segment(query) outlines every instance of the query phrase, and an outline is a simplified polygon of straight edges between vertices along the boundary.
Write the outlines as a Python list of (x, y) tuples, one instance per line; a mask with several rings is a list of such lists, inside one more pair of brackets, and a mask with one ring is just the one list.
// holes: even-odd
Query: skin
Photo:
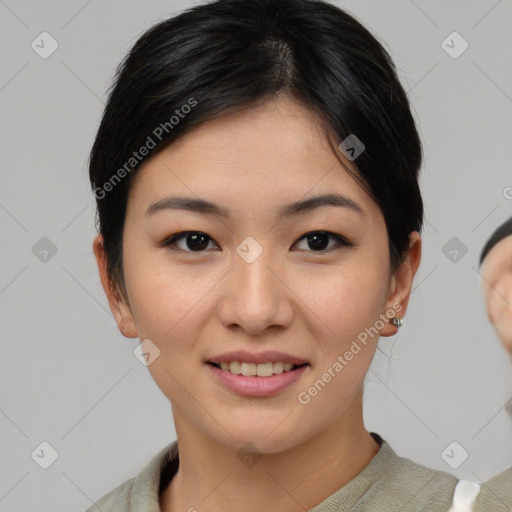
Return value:
[[(350, 346), (355, 337), (398, 302), (401, 306), (398, 316), (403, 318), (421, 255), (421, 242), (418, 232), (410, 233), (410, 251), (396, 274), (390, 271), (387, 231), (380, 207), (351, 177), (329, 147), (326, 138), (311, 112), (284, 95), (250, 110), (226, 114), (197, 128), (143, 164), (131, 188), (123, 236), (123, 258), (128, 304), (108, 281), (101, 234), (93, 244), (102, 283), (122, 335), (152, 340), (162, 353), (147, 369), (171, 404), (180, 450), (180, 469), (160, 497), (160, 508), (165, 512), (207, 509), (211, 511), (302, 511), (318, 504), (363, 471), (380, 448), (364, 427), (362, 410), (363, 382), (377, 346), (378, 336), (370, 337), (366, 346), (305, 406), (297, 401), (298, 393), (308, 389)], [(258, 352), (272, 349), (305, 358), (311, 364), (297, 382), (274, 397), (244, 398), (218, 383), (203, 360), (231, 349)], [(285, 204), (332, 191), (344, 194), (363, 207), (365, 217), (347, 208), (325, 206), (308, 214), (277, 221), (276, 212)], [(150, 204), (172, 194), (204, 198), (231, 210), (230, 219), (218, 219), (190, 211), (171, 210), (145, 215)], [(200, 231), (209, 235), (208, 247), (199, 252), (188, 248), (186, 237), (176, 242), (175, 250), (157, 244), (180, 231)], [(321, 229), (344, 236), (354, 246), (340, 246), (335, 239), (328, 239), (329, 248), (319, 251), (303, 235)], [(264, 248), (262, 254), (249, 265), (235, 250), (250, 235)], [(250, 441), (262, 456), (252, 468), (243, 465), (236, 453)], [(386, 321), (379, 336), (392, 336), (398, 331), (394, 325)], [(356, 168), (340, 154), (345, 166)]]
[(486, 256), (481, 266), (482, 284), (482, 288), (485, 299), (487, 317), (494, 327), (501, 342), (512, 357), (512, 235), (504, 238), (493, 247)]

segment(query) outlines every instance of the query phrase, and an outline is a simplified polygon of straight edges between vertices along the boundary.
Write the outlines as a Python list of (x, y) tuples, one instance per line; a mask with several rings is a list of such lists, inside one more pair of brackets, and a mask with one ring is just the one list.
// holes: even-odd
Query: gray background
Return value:
[[(88, 184), (86, 162), (115, 67), (140, 34), (154, 23), (198, 1), (46, 1), (0, 0), (0, 58), (1, 160), (0, 219), (2, 246), (0, 253), (0, 307), (2, 338), (0, 365), (0, 512), (84, 510), (95, 500), (135, 474), (158, 450), (176, 438), (169, 404), (133, 352), (139, 341), (124, 338), (118, 331), (101, 288), (92, 251), (94, 203)], [(430, 467), (475, 480), (484, 480), (512, 464), (512, 423), (503, 406), (512, 394), (512, 366), (486, 318), (480, 289), (477, 260), (481, 248), (494, 228), (512, 214), (512, 202), (504, 193), (512, 184), (512, 120), (512, 0), (467, 1), (357, 0), (338, 2), (367, 26), (382, 41), (395, 60), (404, 86), (409, 92), (425, 148), (422, 183), (427, 219), (423, 236), (423, 256), (404, 326), (395, 338), (381, 338), (381, 349), (391, 357), (378, 353), (367, 376), (365, 399), (366, 428), (379, 432), (398, 453)], [(45, 30), (58, 42), (58, 50), (43, 60), (30, 45)], [(455, 30), (470, 44), (457, 59), (447, 54), (441, 43)], [(30, 456), (45, 441), (59, 453), (57, 459), (46, 471)], [(44, 262), (34, 246), (46, 236), (58, 250)], [(442, 454), (453, 441), (457, 442), (451, 461), (460, 462), (463, 448), (470, 456), (455, 469), (448, 465)], [(456, 262), (444, 255), (454, 248), (447, 244), (452, 237), (458, 237)], [(461, 50), (461, 40), (448, 41), (453, 53)]]

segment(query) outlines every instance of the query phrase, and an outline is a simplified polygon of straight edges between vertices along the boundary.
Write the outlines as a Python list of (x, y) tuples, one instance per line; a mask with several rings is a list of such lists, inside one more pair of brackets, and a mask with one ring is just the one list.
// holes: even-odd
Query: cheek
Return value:
[(487, 307), (488, 315), (490, 320), (494, 326), (501, 341), (509, 352), (512, 350), (512, 272), (500, 278), (494, 290), (490, 290)]
[(354, 402), (356, 395), (361, 392), (361, 388), (375, 352), (378, 339), (378, 332), (383, 326), (377, 324), (386, 302), (387, 276), (383, 271), (386, 267), (382, 265), (367, 265), (362, 264), (334, 272), (331, 276), (316, 280), (317, 286), (304, 284), (304, 292), (307, 296), (307, 304), (315, 313), (315, 324), (319, 329), (315, 334), (318, 341), (318, 361), (310, 377), (301, 390), (297, 398), (315, 420), (316, 425), (324, 425), (336, 421)]
[[(205, 318), (209, 318), (202, 309), (204, 298), (218, 280), (215, 276), (201, 275), (188, 269), (186, 272), (170, 265), (157, 265), (155, 261), (151, 262), (146, 258), (131, 266), (126, 276), (126, 282), (129, 293), (132, 312), (141, 341), (147, 339), (154, 343), (160, 352), (158, 357), (148, 367), (149, 372), (157, 385), (174, 405), (186, 409), (189, 398), (187, 391), (190, 387), (190, 376), (196, 373), (200, 354), (196, 354), (197, 340), (200, 340)], [(202, 400), (202, 389), (194, 389), (193, 394), (197, 400)]]
[(495, 286), (487, 291), (487, 313), (489, 318), (493, 323), (498, 319), (507, 308), (506, 307), (510, 308), (512, 303), (512, 273), (509, 272), (498, 280)]
[(334, 267), (329, 273), (325, 273), (325, 269), (319, 269), (317, 273), (305, 273), (295, 279), (294, 290), (306, 307), (305, 314), (308, 309), (314, 313), (313, 320), (321, 331), (316, 333), (326, 344), (338, 349), (358, 335), (362, 330), (374, 324), (384, 310), (386, 300), (387, 282), (387, 275), (384, 271), (386, 267), (378, 264), (370, 264), (358, 259), (349, 265)]
[(195, 324), (190, 321), (204, 297), (211, 291), (222, 276), (218, 269), (209, 271), (204, 269), (201, 271), (192, 264), (188, 265), (186, 263), (172, 264), (165, 250), (148, 250), (147, 253), (130, 251), (130, 244), (126, 242), (125, 278), (130, 300), (132, 312), (140, 335), (147, 338), (159, 340), (167, 345), (173, 341), (183, 339), (183, 332), (185, 327), (189, 338), (194, 334), (189, 330)]

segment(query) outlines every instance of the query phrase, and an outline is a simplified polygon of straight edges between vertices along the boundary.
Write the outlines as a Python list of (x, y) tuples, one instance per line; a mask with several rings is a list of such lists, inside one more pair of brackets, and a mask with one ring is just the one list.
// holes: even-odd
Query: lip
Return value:
[(212, 362), (218, 364), (222, 362), (230, 362), (235, 361), (259, 364), (270, 362), (277, 362), (290, 363), (296, 365), (310, 364), (307, 360), (288, 354), (276, 351), (268, 351), (257, 353), (252, 353), (245, 351), (234, 351), (220, 354), (212, 357), (205, 360), (205, 362)]
[[(265, 397), (274, 396), (293, 384), (299, 379), (309, 367), (309, 365), (305, 365), (289, 371), (267, 377), (249, 376), (235, 375), (228, 371), (223, 370), (205, 362), (207, 368), (220, 383), (239, 395), (249, 397)], [(265, 358), (270, 353), (265, 353)], [(245, 362), (253, 362), (246, 359)], [(264, 361), (269, 362), (269, 358)], [(301, 363), (292, 363), (296, 365)], [(292, 362), (291, 360), (284, 362)], [(238, 359), (231, 359), (236, 361)]]

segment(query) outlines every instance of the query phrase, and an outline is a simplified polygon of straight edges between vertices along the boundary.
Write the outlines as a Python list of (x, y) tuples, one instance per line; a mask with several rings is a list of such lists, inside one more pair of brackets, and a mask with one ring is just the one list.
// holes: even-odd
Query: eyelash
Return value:
[[(212, 241), (214, 240), (206, 234), (200, 231), (183, 231), (170, 236), (160, 243), (159, 246), (168, 248), (172, 250), (191, 253), (202, 253), (206, 252), (205, 250), (201, 251), (194, 251), (174, 248), (171, 246), (175, 245), (176, 241), (186, 237), (187, 235), (196, 234), (202, 235)], [(336, 239), (338, 243), (338, 247), (334, 247), (334, 249), (339, 249), (343, 247), (353, 246), (354, 245), (341, 236), (331, 232), (322, 230), (311, 231), (301, 236), (295, 243), (297, 243), (305, 239), (310, 236), (317, 234), (327, 235), (328, 237)], [(323, 249), (318, 251), (306, 250), (306, 252), (318, 253), (320, 254), (329, 252), (333, 250), (332, 246), (330, 249)]]

